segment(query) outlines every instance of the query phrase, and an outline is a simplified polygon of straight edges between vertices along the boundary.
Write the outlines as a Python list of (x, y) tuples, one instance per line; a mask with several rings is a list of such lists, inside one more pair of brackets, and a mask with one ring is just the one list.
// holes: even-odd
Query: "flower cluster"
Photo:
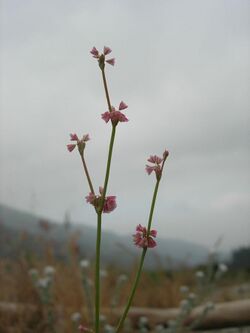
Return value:
[(117, 111), (114, 106), (113, 108), (112, 106), (112, 110), (110, 112), (108, 111), (102, 114), (102, 119), (107, 123), (108, 123), (110, 119), (111, 121), (114, 124), (112, 125), (117, 125), (118, 122), (127, 122), (128, 120), (125, 115), (121, 112), (120, 112), (128, 107), (122, 100), (119, 105), (119, 107)]
[[(103, 213), (109, 213), (114, 210), (117, 206), (116, 200), (116, 196), (108, 196), (106, 197), (105, 197), (103, 209)], [(95, 195), (94, 193), (90, 192), (88, 196), (85, 197), (86, 201), (86, 202), (91, 204), (95, 207), (98, 208), (101, 202), (102, 195), (103, 191), (103, 189), (104, 188), (100, 187), (99, 188), (100, 195)]]
[(149, 175), (154, 171), (156, 175), (157, 180), (158, 179), (161, 177), (163, 166), (167, 157), (168, 157), (169, 153), (167, 150), (165, 150), (162, 157), (160, 157), (156, 155), (151, 155), (149, 159), (147, 161), (154, 164), (155, 165), (146, 165), (146, 171), (148, 174)]
[(71, 152), (75, 149), (75, 148), (77, 145), (80, 153), (84, 150), (86, 142), (90, 140), (89, 134), (83, 135), (82, 139), (80, 140), (77, 135), (77, 134), (73, 133), (75, 134), (70, 134), (70, 137), (71, 141), (76, 141), (76, 143), (74, 144), (68, 144), (67, 147), (68, 151)]
[(153, 237), (155, 238), (157, 234), (157, 231), (155, 230), (150, 230), (149, 235), (146, 227), (141, 226), (141, 224), (139, 224), (136, 228), (136, 232), (133, 236), (134, 244), (139, 247), (144, 248), (154, 248), (157, 244), (153, 238)]
[(98, 60), (100, 68), (103, 69), (104, 69), (104, 62), (105, 62), (113, 66), (114, 66), (115, 62), (115, 58), (107, 59), (107, 60), (105, 59), (106, 55), (110, 54), (113, 51), (108, 47), (104, 46), (103, 51), (103, 53), (99, 53), (99, 51), (95, 48), (97, 47), (93, 47), (91, 51), (90, 52), (94, 58), (96, 58)]

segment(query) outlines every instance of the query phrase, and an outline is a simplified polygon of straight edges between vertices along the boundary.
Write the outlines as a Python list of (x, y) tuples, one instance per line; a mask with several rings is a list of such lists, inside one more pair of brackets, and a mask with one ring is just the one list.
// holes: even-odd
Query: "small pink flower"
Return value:
[(157, 230), (153, 229), (150, 231), (150, 235), (154, 237), (158, 236), (157, 235)]
[(142, 248), (146, 246), (145, 241), (146, 239), (143, 238), (141, 234), (142, 233), (137, 233), (133, 235), (134, 240), (134, 244), (138, 247), (142, 247)]
[(151, 230), (149, 234), (149, 236), (147, 236), (147, 229), (139, 224), (136, 228), (136, 234), (133, 235), (134, 244), (138, 247), (145, 248), (152, 248), (156, 247), (157, 243), (155, 241), (152, 237), (156, 238), (157, 232), (156, 230)]
[(110, 114), (111, 121), (114, 123), (123, 122), (127, 122), (128, 120), (124, 114), (119, 111), (112, 111)]
[(71, 141), (78, 141), (79, 140), (77, 134), (73, 133), (75, 134), (70, 134)]
[(152, 163), (159, 164), (161, 163), (163, 159), (155, 155), (153, 156), (152, 154), (149, 159), (147, 161)]
[(111, 53), (113, 51), (108, 47), (104, 46), (103, 53), (105, 55), (107, 55)]
[[(107, 123), (111, 120), (114, 125), (115, 125), (119, 122), (127, 122), (128, 120), (126, 116), (121, 112), (115, 109), (115, 107), (112, 107), (112, 111), (110, 112), (108, 111), (102, 114), (102, 119)], [(122, 110), (127, 108), (128, 106), (122, 101), (121, 101), (119, 106), (119, 110)]]
[(122, 101), (121, 101), (119, 105), (119, 109), (120, 111), (125, 109), (129, 107)]
[(100, 59), (103, 67), (104, 69), (104, 61), (113, 66), (114, 66), (115, 62), (115, 58), (112, 58), (107, 60), (105, 59), (106, 55), (110, 54), (113, 51), (108, 47), (104, 46), (103, 50), (103, 54), (100, 54), (98, 50), (94, 46), (90, 52), (95, 59), (99, 60), (99, 66), (100, 64)]
[(153, 171), (154, 171), (158, 180), (161, 178), (162, 171), (165, 161), (169, 154), (170, 153), (166, 150), (165, 150), (162, 157), (160, 157), (156, 155), (151, 155), (148, 159), (147, 161), (154, 164), (155, 165), (146, 165), (146, 167), (145, 169), (149, 176)]
[(115, 58), (110, 59), (106, 60), (107, 63), (113, 66), (115, 65)]
[(68, 151), (71, 152), (75, 149), (76, 145), (77, 144), (68, 144), (67, 147)]
[(149, 248), (153, 248), (157, 246), (157, 244), (153, 238), (152, 237), (148, 237), (148, 243), (147, 247)]
[(99, 58), (99, 52), (94, 46), (90, 52), (93, 56), (95, 58)]
[(96, 197), (91, 191), (88, 196), (85, 197), (87, 203), (94, 204), (94, 202), (96, 198)]
[(139, 232), (146, 233), (146, 228), (144, 227), (140, 224), (138, 226), (137, 224), (136, 231)]
[(109, 213), (114, 210), (117, 206), (116, 201), (116, 196), (109, 196), (105, 198), (105, 200), (103, 210), (104, 213)]
[(149, 176), (154, 170), (156, 174), (156, 175), (160, 175), (161, 171), (161, 166), (159, 165), (152, 166), (146, 165), (146, 171), (148, 174)]
[(106, 112), (101, 115), (103, 120), (104, 120), (107, 124), (110, 119), (111, 119), (110, 114), (112, 113), (108, 111)]
[[(108, 196), (104, 198), (103, 213), (109, 213), (114, 210), (117, 206), (116, 200), (116, 196)], [(94, 195), (91, 191), (88, 196), (85, 197), (86, 201), (86, 202), (91, 204), (97, 208), (100, 207), (102, 195), (103, 193), (103, 189), (100, 185), (99, 189), (100, 195)]]
[(71, 152), (75, 149), (76, 145), (78, 146), (79, 151), (83, 151), (85, 147), (85, 143), (90, 140), (89, 134), (87, 134), (83, 135), (82, 139), (80, 141), (76, 133), (71, 133), (70, 135), (70, 139), (71, 141), (75, 141), (78, 143), (74, 144), (68, 144), (67, 147), (68, 151)]
[(149, 176), (154, 170), (156, 168), (153, 166), (146, 165), (146, 169), (145, 167), (147, 173), (148, 173)]

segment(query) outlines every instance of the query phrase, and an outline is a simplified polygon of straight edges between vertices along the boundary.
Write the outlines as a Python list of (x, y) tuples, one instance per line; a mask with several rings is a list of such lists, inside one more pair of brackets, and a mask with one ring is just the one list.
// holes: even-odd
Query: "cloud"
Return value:
[[(130, 233), (135, 224), (147, 218), (149, 202), (152, 194), (153, 180), (144, 173), (145, 161), (150, 154), (161, 154), (165, 148), (171, 150), (161, 188), (156, 217), (163, 235), (179, 237), (211, 244), (224, 228), (228, 234), (227, 247), (241, 243), (249, 229), (249, 212), (243, 208), (249, 195), (249, 137), (248, 133), (249, 115), (249, 2), (241, 0), (237, 2), (221, 1), (159, 1), (156, 5), (149, 1), (68, 1), (39, 2), (5, 0), (2, 5), (1, 110), (0, 139), (1, 179), (0, 200), (8, 204), (27, 209), (32, 206), (32, 192), (37, 194), (36, 212), (57, 219), (62, 219), (66, 210), (70, 208), (72, 219), (92, 224), (93, 212), (84, 203), (84, 197), (88, 191), (77, 154), (69, 154), (65, 149), (69, 132), (90, 133), (91, 137), (86, 153), (95, 186), (101, 185), (103, 180), (110, 129), (100, 118), (100, 114), (107, 110), (99, 69), (88, 51), (93, 47), (110, 46), (117, 61), (115, 68), (107, 67), (107, 76), (113, 105), (117, 105), (122, 99), (130, 106), (125, 112), (130, 120), (127, 124), (120, 124), (118, 128), (111, 171), (110, 193), (118, 196), (118, 208), (103, 227)], [(233, 207), (241, 228), (235, 231), (233, 217), (229, 218)], [(166, 217), (172, 221), (170, 226), (164, 223)]]

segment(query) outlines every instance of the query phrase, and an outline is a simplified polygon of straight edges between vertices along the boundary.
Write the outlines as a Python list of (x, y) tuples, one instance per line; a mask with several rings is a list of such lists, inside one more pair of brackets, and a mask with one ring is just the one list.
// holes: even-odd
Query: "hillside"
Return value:
[[(95, 228), (84, 225), (79, 225), (75, 223), (66, 224), (54, 222), (44, 218), (0, 204), (0, 257), (6, 257), (15, 258), (20, 251), (27, 253), (31, 251), (38, 256), (42, 256), (44, 250), (44, 246), (50, 245), (55, 255), (63, 260), (67, 260), (69, 256), (69, 248), (74, 248), (78, 256), (93, 259), (95, 251)], [(169, 239), (157, 238), (158, 244), (157, 248), (149, 252), (145, 263), (146, 267), (151, 268), (158, 266), (165, 268), (175, 266), (184, 263), (190, 265), (195, 265), (206, 260), (208, 252), (206, 247), (179, 239)], [(131, 235), (121, 236), (111, 232), (104, 231), (102, 239), (102, 259), (104, 264), (114, 264), (120, 266), (127, 266), (133, 264), (140, 252), (140, 250), (132, 246), (132, 239)]]

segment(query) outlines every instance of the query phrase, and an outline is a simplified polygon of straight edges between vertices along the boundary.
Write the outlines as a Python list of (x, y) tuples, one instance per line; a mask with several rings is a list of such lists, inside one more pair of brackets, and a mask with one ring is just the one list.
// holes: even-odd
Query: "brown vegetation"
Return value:
[[(37, 260), (31, 256), (22, 257), (15, 261), (5, 260), (0, 260), (0, 333), (12, 332), (18, 333), (35, 332), (39, 333), (52, 332), (47, 322), (48, 310), (53, 313), (55, 325), (55, 332), (63, 332), (67, 333), (74, 332), (71, 316), (74, 312), (80, 312), (82, 316), (82, 322), (87, 323), (89, 321), (84, 290), (82, 284), (81, 270), (79, 266), (79, 259), (75, 251), (71, 257), (71, 261), (67, 263), (57, 261), (48, 250), (43, 261)], [(161, 270), (157, 272), (152, 271), (144, 272), (138, 289), (136, 295), (133, 305), (137, 307), (160, 308), (164, 309), (178, 307), (181, 300), (180, 286), (187, 285), (194, 291), (195, 285), (194, 270), (183, 267), (183, 270), (168, 272)], [(30, 268), (35, 268), (42, 274), (44, 267), (48, 265), (55, 267), (56, 271), (52, 288), (53, 292), (53, 298), (49, 305), (44, 305), (34, 284), (29, 273)], [(112, 266), (107, 269), (108, 275), (103, 278), (102, 291), (102, 306), (106, 309), (110, 307), (110, 302), (114, 292), (114, 287), (118, 277), (122, 272)], [(122, 307), (126, 301), (126, 298), (129, 292), (135, 271), (131, 270), (128, 274), (128, 279), (121, 291), (120, 299), (117, 306)], [(224, 281), (223, 293), (217, 292), (217, 300), (222, 301), (235, 299), (236, 297), (230, 293), (232, 281), (228, 279)], [(90, 279), (93, 279), (93, 267), (90, 267), (86, 273)]]

